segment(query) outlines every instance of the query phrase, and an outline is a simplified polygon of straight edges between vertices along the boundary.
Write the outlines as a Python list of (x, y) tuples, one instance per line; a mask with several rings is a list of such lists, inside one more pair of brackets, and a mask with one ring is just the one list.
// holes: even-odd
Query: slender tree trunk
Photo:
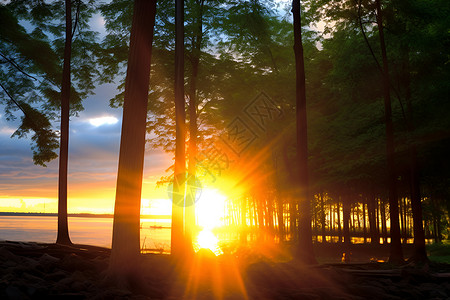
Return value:
[(403, 211), (402, 216), (403, 220), (402, 223), (403, 223), (402, 227), (402, 231), (403, 243), (407, 243), (408, 233), (407, 235), (408, 230), (407, 219), (407, 213), (408, 209), (407, 208), (407, 204), (406, 197), (402, 197), (401, 199), (403, 206)]
[(372, 197), (369, 201), (368, 204), (369, 224), (370, 232), (371, 244), (374, 245), (378, 245), (379, 243), (379, 238), (377, 228), (377, 222), (376, 217), (377, 219), (376, 206), (376, 198)]
[(404, 233), (405, 231), (404, 212), (404, 207), (403, 198), (400, 198), (399, 205), (400, 222), (400, 226), (401, 238), (404, 243), (405, 235)]
[(198, 130), (197, 119), (197, 109), (198, 105), (197, 100), (197, 84), (199, 65), (200, 55), (203, 33), (202, 25), (204, 0), (197, 0), (196, 3), (198, 11), (198, 16), (196, 22), (196, 30), (193, 37), (192, 42), (191, 64), (192, 72), (190, 80), (189, 93), (189, 150), (188, 173), (188, 184), (185, 215), (186, 217), (186, 239), (188, 243), (192, 244), (193, 230), (195, 226), (195, 210), (196, 188), (196, 171), (197, 141)]
[(337, 206), (337, 210), (338, 226), (338, 242), (341, 243), (342, 241), (342, 234), (341, 217), (341, 213), (340, 204), (339, 200), (336, 202)]
[(442, 239), (441, 238), (441, 212), (438, 205), (436, 197), (432, 196), (431, 195), (431, 200), (433, 209), (432, 209), (433, 229), (435, 243), (440, 243)]
[(277, 211), (278, 231), (280, 239), (280, 242), (283, 242), (285, 239), (285, 232), (284, 219), (283, 200), (280, 193), (278, 191), (277, 200)]
[(381, 0), (376, 0), (377, 27), (378, 27), (383, 64), (383, 89), (385, 112), (386, 134), (386, 146), (387, 158), (388, 178), (389, 194), (390, 214), (391, 226), (390, 230), (391, 234), (391, 241), (389, 261), (393, 263), (399, 263), (403, 262), (403, 253), (401, 245), (401, 237), (399, 225), (398, 200), (396, 182), (396, 177), (394, 155), (394, 133), (393, 128), (391, 107), (390, 90), (388, 64), (382, 20)]
[(312, 264), (317, 263), (314, 256), (312, 239), (311, 218), (311, 209), (308, 179), (308, 161), (307, 124), (306, 101), (306, 92), (304, 62), (302, 40), (301, 17), (301, 7), (300, 0), (293, 0), (292, 4), (292, 8), (294, 23), (294, 48), (296, 67), (296, 109), (297, 131), (297, 155), (299, 180), (298, 184), (299, 190), (298, 196), (299, 202), (299, 238), (297, 258), (308, 264)]
[(247, 199), (246, 197), (242, 197), (241, 200), (241, 210), (240, 208), (241, 214), (241, 227), (240, 242), (242, 245), (246, 245), (247, 243), (247, 230), (248, 232), (247, 223)]
[(110, 263), (110, 270), (114, 273), (129, 276), (135, 276), (140, 248), (140, 216), (141, 196), (145, 143), (147, 110), (151, 55), (156, 8), (156, 1), (140, 0), (135, 0), (131, 32), (124, 100), (122, 129), (120, 147), (113, 228), (112, 249)]
[(295, 199), (291, 196), (290, 195), (289, 202), (289, 218), (290, 226), (289, 231), (290, 229), (291, 240), (295, 241), (297, 238), (297, 219), (298, 221), (297, 212), (297, 206), (295, 202)]
[(265, 236), (265, 230), (264, 209), (264, 205), (262, 204), (262, 200), (259, 193), (257, 193), (256, 196), (257, 204), (258, 220), (259, 226), (258, 230), (259, 234), (258, 237), (261, 241), (264, 240)]
[(350, 205), (350, 231), (356, 232), (355, 231), (355, 211), (354, 207), (351, 207)]
[(68, 157), (69, 133), (69, 121), (71, 78), (71, 62), (72, 28), (71, 0), (65, 0), (65, 14), (66, 20), (64, 57), (61, 94), (61, 127), (60, 142), (59, 165), (58, 199), (58, 230), (56, 243), (67, 245), (72, 245), (69, 235), (68, 228), (67, 194)]
[[(417, 149), (414, 141), (412, 141), (409, 147), (410, 163), (410, 180), (411, 202), (411, 206), (413, 217), (414, 252), (414, 253), (411, 259), (415, 261), (426, 261), (428, 260), (426, 252), (425, 241), (425, 235), (423, 225), (423, 218), (421, 198), (420, 185), (419, 170), (417, 160)], [(414, 132), (413, 109), (411, 95), (411, 82), (409, 62), (409, 50), (407, 46), (404, 50), (405, 56), (404, 60), (405, 64), (405, 72), (406, 98), (408, 117), (408, 124), (409, 132)]]
[(360, 213), (359, 202), (357, 202), (355, 208), (355, 213), (357, 224), (358, 230), (358, 234), (360, 234), (361, 230)]
[(175, 257), (180, 258), (190, 252), (191, 246), (186, 238), (184, 228), (184, 213), (186, 205), (185, 200), (186, 169), (185, 154), (185, 110), (184, 87), (184, 0), (175, 0), (175, 80), (174, 84), (175, 96), (176, 136), (176, 142), (174, 172), (173, 194), (172, 215), (171, 240), (171, 254)]
[(335, 224), (335, 209), (329, 198), (330, 203), (329, 206), (329, 223), (328, 234), (330, 237), (330, 242), (332, 242)]
[(362, 198), (362, 208), (363, 226), (363, 241), (365, 245), (367, 242), (367, 233), (366, 216), (366, 206), (367, 198)]
[[(381, 224), (381, 228), (383, 240), (383, 244), (386, 244), (388, 235), (387, 232), (387, 227), (386, 208), (386, 204), (384, 200), (381, 200), (380, 203), (380, 208)], [(392, 243), (392, 228), (390, 231), (391, 241)]]
[(349, 202), (348, 196), (345, 196), (342, 201), (343, 205), (343, 228), (344, 244), (348, 247), (349, 247), (351, 243), (350, 230), (349, 224), (350, 222), (351, 206)]
[(325, 207), (323, 193), (319, 193), (320, 204), (321, 208), (321, 227), (322, 243), (325, 243), (326, 241), (326, 234), (325, 229), (326, 220)]
[(275, 231), (274, 228), (274, 202), (272, 196), (266, 196), (267, 210), (267, 217), (269, 232), (272, 238)]

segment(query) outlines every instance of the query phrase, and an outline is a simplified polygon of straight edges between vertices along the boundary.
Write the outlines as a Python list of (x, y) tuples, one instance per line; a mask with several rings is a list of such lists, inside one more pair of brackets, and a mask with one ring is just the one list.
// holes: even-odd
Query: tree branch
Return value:
[(38, 79), (30, 75), (23, 70), (11, 59), (10, 59), (1, 53), (0, 54), (1, 58), (2, 57), (8, 62), (15, 67), (15, 68), (26, 76), (32, 78), (34, 80), (38, 80)]

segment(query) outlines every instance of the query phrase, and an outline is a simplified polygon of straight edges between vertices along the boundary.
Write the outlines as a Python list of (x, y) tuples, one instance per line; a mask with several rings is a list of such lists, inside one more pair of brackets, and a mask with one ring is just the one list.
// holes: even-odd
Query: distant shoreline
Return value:
[[(0, 216), (38, 216), (57, 217), (57, 213), (36, 213), (28, 212), (30, 213), (18, 212), (0, 212)], [(95, 218), (112, 218), (115, 216), (112, 214), (101, 214), (81, 213), (76, 213), (72, 214), (68, 214), (69, 217), (74, 217)], [(171, 219), (171, 215), (141, 215), (141, 219)]]

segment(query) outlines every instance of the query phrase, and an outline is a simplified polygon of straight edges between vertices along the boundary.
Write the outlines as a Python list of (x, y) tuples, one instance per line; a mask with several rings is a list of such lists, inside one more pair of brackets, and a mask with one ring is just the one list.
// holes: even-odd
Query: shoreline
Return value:
[[(0, 217), (3, 216), (41, 216), (52, 217), (56, 217), (59, 215), (56, 213), (49, 213), (27, 212), (0, 212)], [(73, 217), (94, 218), (112, 218), (115, 216), (112, 214), (103, 214), (81, 213), (70, 213), (69, 212), (68, 217)], [(141, 215), (141, 219), (171, 219), (171, 215)]]

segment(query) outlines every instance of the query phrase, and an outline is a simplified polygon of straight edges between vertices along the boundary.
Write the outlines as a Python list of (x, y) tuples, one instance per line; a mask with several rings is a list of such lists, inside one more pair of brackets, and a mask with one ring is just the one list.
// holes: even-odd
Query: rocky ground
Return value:
[(118, 282), (109, 276), (108, 269), (109, 249), (90, 246), (77, 245), (73, 247), (65, 247), (52, 244), (23, 243), (2, 241), (0, 245), (0, 299), (378, 299), (450, 299), (450, 265), (433, 263), (417, 266), (408, 265), (396, 267), (381, 262), (320, 264), (312, 267), (301, 266), (293, 261), (277, 262), (262, 258), (239, 258), (229, 255), (214, 258), (207, 251), (203, 251), (190, 262), (181, 265), (174, 263), (168, 255), (142, 255), (141, 273), (139, 277), (140, 284)]

